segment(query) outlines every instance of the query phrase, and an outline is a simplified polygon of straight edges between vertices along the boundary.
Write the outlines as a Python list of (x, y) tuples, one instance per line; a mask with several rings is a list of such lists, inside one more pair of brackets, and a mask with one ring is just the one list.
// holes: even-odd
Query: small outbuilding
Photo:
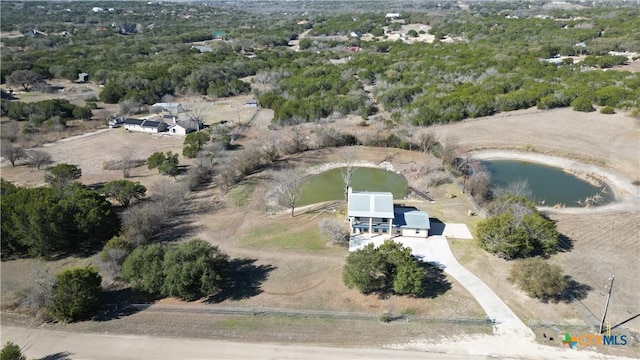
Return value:
[(78, 74), (78, 79), (77, 81), (82, 83), (86, 83), (89, 79), (89, 74), (84, 72)]

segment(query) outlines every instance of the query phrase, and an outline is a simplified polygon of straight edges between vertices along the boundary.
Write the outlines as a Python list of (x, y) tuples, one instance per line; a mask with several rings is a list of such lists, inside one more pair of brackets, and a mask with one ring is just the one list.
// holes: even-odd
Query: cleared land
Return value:
[[(465, 290), (448, 277), (452, 289), (432, 299), (364, 296), (346, 288), (341, 282), (341, 271), (346, 249), (328, 246), (318, 233), (317, 222), (324, 216), (344, 217), (344, 205), (316, 209), (292, 218), (267, 211), (265, 199), (274, 171), (268, 169), (243, 181), (223, 197), (214, 189), (205, 189), (196, 194), (193, 206), (215, 202), (214, 210), (201, 213), (189, 220), (190, 231), (181, 238), (199, 237), (219, 246), (234, 258), (244, 259), (248, 273), (261, 279), (254, 283), (254, 291), (241, 299), (231, 296), (215, 299), (214, 303), (223, 306), (270, 307), (382, 313), (413, 313), (429, 317), (482, 316), (480, 308)], [(541, 112), (533, 109), (453, 124), (437, 126), (419, 131), (432, 131), (442, 140), (454, 136), (467, 150), (493, 148), (528, 150), (592, 162), (618, 172), (630, 182), (640, 178), (640, 136), (636, 120), (622, 114), (610, 115), (576, 113), (567, 109)], [(551, 258), (553, 262), (559, 263), (574, 280), (591, 288), (582, 302), (598, 316), (601, 312), (603, 288), (609, 275), (616, 275), (614, 294), (608, 318), (611, 323), (622, 321), (637, 314), (640, 292), (634, 274), (640, 273), (638, 239), (639, 211), (601, 214), (596, 210), (585, 214), (551, 214), (561, 232), (570, 240), (572, 248)], [(91, 184), (121, 177), (121, 173), (102, 170), (102, 161), (119, 157), (122, 150), (135, 150), (135, 158), (145, 158), (154, 151), (181, 150), (181, 138), (143, 134), (128, 133), (120, 128), (101, 133), (57, 142), (46, 147), (56, 161), (79, 164), (83, 170), (83, 182)], [(543, 304), (528, 298), (505, 281), (511, 263), (483, 253), (472, 241), (453, 240), (452, 250), (460, 262), (484, 281), (525, 321), (532, 320), (561, 325), (563, 330), (587, 325), (570, 304)], [(436, 201), (432, 203), (407, 200), (444, 222), (467, 222), (473, 230), (478, 218), (465, 215), (473, 207), (454, 185), (445, 184), (430, 190)], [(358, 159), (375, 163), (389, 161), (413, 183), (420, 183), (424, 164), (435, 167), (438, 162), (424, 154), (393, 149), (359, 148)], [(85, 331), (123, 331), (156, 334), (140, 324), (164, 324), (165, 314), (143, 311), (106, 322), (87, 322), (72, 326), (54, 325), (66, 329)], [(245, 98), (222, 100), (211, 107), (206, 121), (229, 119), (247, 123), (253, 112), (243, 107)], [(18, 288), (35, 261), (17, 260), (2, 263), (2, 299)], [(205, 317), (201, 335), (189, 332), (189, 317), (171, 317), (171, 326), (158, 325), (158, 328), (171, 328), (177, 336), (217, 336), (216, 324), (247, 321), (231, 317), (220, 319)], [(271, 112), (265, 109), (254, 117), (239, 143), (246, 144), (274, 135), (286, 138), (289, 130), (268, 131)], [(286, 163), (303, 169), (340, 159), (334, 150), (318, 150), (287, 158)], [(223, 336), (251, 341), (261, 340), (264, 331), (287, 332), (278, 327), (254, 319), (249, 325), (238, 325), (233, 335)], [(42, 184), (43, 171), (33, 171), (22, 166), (15, 169), (3, 161), (2, 176), (8, 180), (30, 185)], [(380, 129), (357, 127), (357, 118), (338, 119), (330, 125), (364, 136), (370, 136)], [(304, 321), (286, 326), (304, 342), (311, 342), (318, 332), (305, 333), (311, 326)], [(135, 180), (149, 186), (161, 176), (143, 166), (134, 172)], [(406, 325), (403, 339), (429, 337), (429, 333), (411, 333), (412, 325)], [(624, 324), (637, 332), (640, 328), (640, 318)], [(394, 340), (383, 335), (375, 338), (371, 344), (387, 343)], [(380, 334), (397, 332), (381, 323)], [(289, 342), (287, 338), (267, 337), (268, 341)], [(346, 336), (343, 345), (362, 340)], [(348, 333), (350, 324), (334, 328)], [(258, 325), (263, 332), (244, 331)], [(474, 327), (466, 330), (470, 333), (486, 331)], [(160, 303), (179, 303), (168, 298)], [(304, 125), (311, 130), (315, 125)]]

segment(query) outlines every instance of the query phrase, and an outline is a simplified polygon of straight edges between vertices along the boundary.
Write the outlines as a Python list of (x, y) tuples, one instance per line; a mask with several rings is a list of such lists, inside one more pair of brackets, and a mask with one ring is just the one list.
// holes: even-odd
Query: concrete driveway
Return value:
[(435, 264), (441, 268), (448, 274), (458, 281), (462, 286), (466, 288), (481, 306), (489, 318), (494, 321), (496, 334), (504, 334), (524, 336), (533, 338), (533, 333), (513, 312), (484, 282), (460, 264), (457, 261), (451, 251), (447, 239), (443, 236), (432, 236), (427, 239), (410, 238), (404, 237), (395, 238), (394, 241), (402, 242), (406, 246), (411, 248), (414, 255), (423, 261)]
[[(393, 241), (402, 243), (403, 245), (412, 249), (412, 254), (423, 261), (435, 264), (465, 287), (482, 307), (488, 317), (494, 321), (494, 332), (499, 335), (515, 335), (534, 339), (533, 333), (491, 289), (475, 275), (458, 263), (451, 251), (446, 237), (442, 235), (435, 235), (428, 238), (394, 237)], [(354, 251), (370, 243), (374, 243), (375, 247), (381, 245), (387, 237), (383, 236), (375, 236), (370, 238), (365, 235), (358, 237), (354, 237), (350, 243), (350, 251)], [(460, 229), (455, 229), (461, 237), (467, 234)]]

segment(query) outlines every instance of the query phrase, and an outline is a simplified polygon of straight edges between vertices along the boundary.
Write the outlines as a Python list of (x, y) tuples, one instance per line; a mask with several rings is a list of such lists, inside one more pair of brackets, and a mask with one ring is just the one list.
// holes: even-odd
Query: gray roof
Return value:
[(393, 195), (389, 192), (352, 192), (349, 194), (348, 209), (348, 216), (353, 217), (394, 218)]
[(399, 207), (395, 209), (395, 217), (393, 223), (397, 226), (401, 228), (418, 229), (430, 229), (430, 222), (428, 213), (424, 211), (417, 210), (414, 208), (405, 208)]
[(166, 125), (165, 123), (156, 121), (152, 121), (143, 119), (141, 119), (128, 118), (124, 120), (123, 124), (128, 125), (134, 125), (143, 127), (148, 128), (157, 128), (163, 126), (161, 125)]

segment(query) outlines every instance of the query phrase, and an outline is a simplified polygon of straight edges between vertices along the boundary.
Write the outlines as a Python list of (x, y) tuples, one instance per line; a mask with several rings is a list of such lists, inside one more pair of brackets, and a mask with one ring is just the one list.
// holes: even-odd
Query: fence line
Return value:
[(454, 317), (450, 318), (438, 317), (430, 317), (413, 315), (388, 313), (378, 314), (351, 312), (345, 312), (325, 310), (306, 310), (274, 308), (234, 307), (200, 306), (177, 305), (130, 304), (130, 306), (137, 310), (147, 310), (164, 312), (213, 314), (228, 315), (269, 316), (281, 316), (307, 318), (340, 319), (353, 320), (373, 320), (394, 321), (403, 320), (409, 322), (436, 323), (452, 323), (492, 326), (492, 321), (486, 317)]

